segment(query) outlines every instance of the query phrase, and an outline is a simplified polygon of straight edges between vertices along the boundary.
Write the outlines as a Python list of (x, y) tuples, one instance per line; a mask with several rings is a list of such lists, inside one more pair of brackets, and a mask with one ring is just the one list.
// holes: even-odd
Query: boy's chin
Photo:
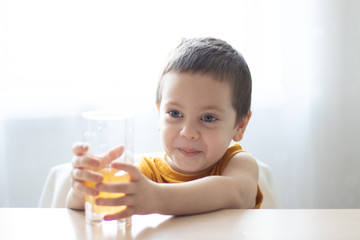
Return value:
[(172, 170), (177, 171), (175, 172), (186, 174), (190, 172), (194, 172), (194, 170), (187, 165), (187, 164), (183, 162), (184, 160), (185, 159), (180, 159), (181, 157), (172, 156), (168, 154), (166, 160), (166, 161)]

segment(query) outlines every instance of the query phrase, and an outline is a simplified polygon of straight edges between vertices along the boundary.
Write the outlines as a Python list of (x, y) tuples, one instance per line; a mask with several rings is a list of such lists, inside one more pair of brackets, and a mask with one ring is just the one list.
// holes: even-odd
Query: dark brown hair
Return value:
[(252, 85), (251, 75), (247, 64), (242, 55), (226, 42), (222, 40), (213, 38), (196, 38), (194, 39), (184, 39), (180, 44), (170, 55), (167, 63), (160, 78), (158, 85), (156, 97), (156, 103), (160, 106), (162, 95), (163, 76), (167, 73), (172, 72), (180, 72), (212, 74), (216, 80), (228, 82), (232, 90), (232, 105), (236, 112), (236, 124), (246, 116), (250, 110)]

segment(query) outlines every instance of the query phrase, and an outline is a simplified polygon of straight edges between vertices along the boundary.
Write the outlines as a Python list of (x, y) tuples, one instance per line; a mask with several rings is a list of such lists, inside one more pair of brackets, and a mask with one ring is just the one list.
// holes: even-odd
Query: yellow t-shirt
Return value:
[[(178, 183), (190, 181), (194, 180), (208, 176), (218, 175), (222, 175), (222, 174), (230, 159), (236, 154), (240, 152), (245, 152), (239, 144), (235, 144), (227, 150), (222, 158), (215, 164), (211, 167), (199, 173), (193, 174), (183, 174), (175, 171), (170, 167), (166, 161), (166, 154), (162, 157), (154, 157), (156, 158), (148, 157), (144, 157), (139, 160), (138, 165), (141, 171), (146, 177), (155, 182), (162, 183)], [(263, 198), (263, 196), (258, 185), (257, 189), (256, 204), (253, 208), (260, 208)]]

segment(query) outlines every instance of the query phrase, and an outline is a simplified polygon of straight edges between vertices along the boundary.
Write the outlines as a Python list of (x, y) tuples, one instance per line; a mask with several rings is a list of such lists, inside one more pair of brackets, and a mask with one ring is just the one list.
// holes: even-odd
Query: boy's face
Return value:
[(206, 169), (216, 163), (223, 156), (229, 145), (231, 140), (240, 141), (244, 132), (249, 118), (244, 119), (241, 124), (235, 125), (236, 113), (231, 103), (232, 92), (228, 83), (216, 81), (210, 74), (190, 73), (176, 73), (170, 72), (163, 76), (162, 100), (159, 109), (159, 127), (162, 145), (168, 156), (167, 161), (172, 168), (177, 171), (183, 173), (195, 173)]

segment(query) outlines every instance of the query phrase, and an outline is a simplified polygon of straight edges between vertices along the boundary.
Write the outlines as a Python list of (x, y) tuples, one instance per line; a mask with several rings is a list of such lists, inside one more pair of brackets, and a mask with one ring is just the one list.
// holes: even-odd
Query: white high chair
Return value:
[[(66, 198), (71, 186), (70, 174), (72, 166), (70, 162), (59, 165), (53, 167), (50, 171), (47, 178), (43, 188), (39, 203), (39, 207), (44, 208), (65, 208)], [(257, 161), (259, 168), (259, 181), (258, 183), (263, 195), (263, 201), (261, 207), (262, 209), (271, 208), (280, 208), (280, 203), (278, 195), (271, 172), (268, 166), (264, 163), (258, 160)], [(148, 154), (135, 154), (135, 162), (143, 156), (162, 156), (163, 153), (152, 153)]]

